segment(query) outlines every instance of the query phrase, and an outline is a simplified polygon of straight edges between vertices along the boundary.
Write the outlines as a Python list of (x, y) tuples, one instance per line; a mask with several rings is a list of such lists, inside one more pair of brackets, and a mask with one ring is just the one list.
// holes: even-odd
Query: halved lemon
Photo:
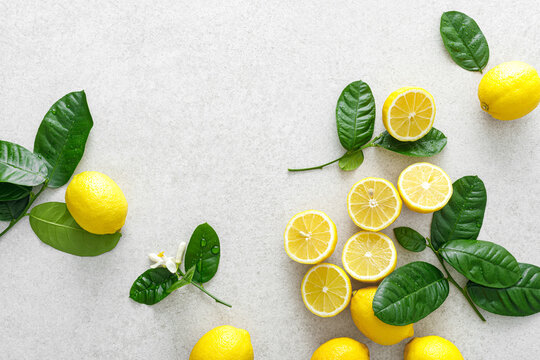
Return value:
[(393, 271), (396, 267), (397, 255), (393, 241), (387, 236), (381, 233), (373, 232), (361, 231), (352, 236), (346, 243), (343, 249), (342, 256), (343, 265), (348, 274), (355, 279), (364, 282), (376, 282), (381, 280)]
[(403, 170), (398, 179), (398, 190), (404, 202), (411, 210), (422, 213), (430, 213), (441, 209), (447, 204), (451, 197), (453, 192), (452, 183), (448, 175), (439, 167), (429, 163), (423, 162), (413, 164)]
[(337, 241), (337, 231), (334, 223), (324, 212), (316, 210), (308, 210), (300, 213), (293, 216), (287, 225), (284, 235), (284, 243), (285, 251), (292, 260), (305, 264), (315, 264), (321, 262), (330, 256), (334, 251)]
[(355, 224), (364, 230), (373, 231), (379, 231), (387, 227), (395, 221), (401, 212), (402, 202), (397, 190), (388, 180), (380, 178), (369, 177), (361, 180), (354, 184), (348, 195), (347, 202), (349, 215)]
[(392, 92), (383, 105), (383, 123), (386, 129), (391, 136), (400, 141), (414, 141), (420, 139), (429, 132), (433, 125), (436, 109), (434, 99), (430, 93), (426, 90), (418, 87), (404, 87)]
[(347, 307), (350, 301), (352, 291), (350, 279), (344, 270), (335, 265), (326, 263), (316, 265), (309, 269), (302, 281), (301, 290), (303, 300), (306, 307), (314, 314), (321, 317), (331, 317), (337, 315)]

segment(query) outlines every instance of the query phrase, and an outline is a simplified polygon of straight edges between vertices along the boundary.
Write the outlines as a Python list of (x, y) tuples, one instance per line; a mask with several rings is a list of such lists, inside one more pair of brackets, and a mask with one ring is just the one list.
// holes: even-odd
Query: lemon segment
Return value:
[(189, 360), (254, 360), (254, 354), (249, 333), (245, 330), (226, 325), (217, 327), (211, 330), (201, 337), (192, 350), (190, 354)]
[(331, 317), (337, 315), (347, 307), (350, 301), (352, 291), (350, 280), (345, 271), (333, 264), (324, 263), (316, 265), (309, 269), (302, 281), (301, 288), (302, 299), (306, 307), (314, 314), (321, 317)]
[(284, 235), (284, 243), (285, 251), (291, 259), (297, 262), (305, 264), (315, 264), (321, 262), (330, 256), (334, 251), (337, 241), (337, 231), (334, 223), (324, 212), (315, 210), (307, 210), (293, 216), (287, 225)]
[(111, 178), (104, 174), (93, 171), (86, 171), (74, 176), (66, 190), (65, 199), (68, 210), (78, 224), (85, 230), (94, 234), (111, 234), (120, 230), (124, 224), (127, 214), (128, 206), (126, 198), (120, 188)]
[(464, 360), (463, 356), (455, 345), (451, 342), (439, 336), (426, 336), (412, 339), (406, 346), (404, 352), (404, 360), (438, 360), (442, 359), (447, 360)]
[(414, 335), (414, 331), (413, 324), (402, 326), (389, 325), (383, 322), (375, 316), (372, 306), (374, 296), (376, 292), (377, 288), (374, 286), (360, 289), (355, 293), (351, 301), (351, 314), (353, 321), (358, 329), (368, 338), (374, 342), (381, 345), (393, 345), (398, 343), (404, 339)]
[(350, 338), (343, 337), (341, 338), (334, 338), (321, 345), (314, 353), (311, 358), (311, 360), (369, 360), (369, 350), (366, 345)]
[(439, 210), (445, 206), (451, 198), (453, 191), (452, 183), (448, 175), (439, 167), (426, 162), (412, 164), (403, 170), (398, 179), (398, 189), (401, 196), (407, 207), (414, 211), (422, 213), (430, 213)]
[(391, 136), (400, 141), (414, 141), (420, 139), (429, 132), (433, 125), (436, 111), (435, 102), (433, 97), (427, 90), (417, 87), (404, 87), (392, 92), (383, 105), (383, 123), (386, 129)]
[(481, 108), (495, 118), (501, 120), (513, 120), (525, 116), (536, 108), (540, 102), (540, 77), (537, 71), (532, 66), (520, 61), (511, 61), (497, 65), (486, 73), (483, 77), (478, 88), (478, 97), (480, 101)]
[(349, 215), (355, 224), (364, 230), (373, 231), (379, 231), (391, 225), (397, 218), (400, 214), (402, 206), (402, 202), (397, 190), (390, 182), (381, 178), (368, 177), (354, 184), (348, 195), (347, 200), (348, 211)]
[(387, 236), (381, 233), (362, 231), (352, 236), (346, 243), (343, 249), (342, 256), (343, 265), (348, 274), (355, 279), (364, 282), (376, 282), (384, 278), (395, 269), (397, 260), (397, 253), (393, 241)]

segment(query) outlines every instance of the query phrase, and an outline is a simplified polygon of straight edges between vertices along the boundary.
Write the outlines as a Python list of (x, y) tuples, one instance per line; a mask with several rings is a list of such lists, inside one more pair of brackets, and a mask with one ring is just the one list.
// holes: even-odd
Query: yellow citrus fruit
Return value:
[(520, 61), (512, 61), (500, 64), (488, 71), (483, 77), (478, 88), (478, 97), (480, 101), (481, 108), (495, 118), (501, 120), (513, 120), (524, 116), (534, 110), (540, 102), (540, 77), (537, 71), (532, 66)]
[(382, 233), (362, 231), (352, 236), (346, 243), (343, 249), (342, 256), (343, 266), (350, 276), (357, 280), (365, 282), (376, 282), (382, 279), (392, 272), (396, 268), (397, 254), (394, 244), (390, 238)]
[(404, 356), (404, 360), (462, 360), (464, 359), (457, 347), (451, 342), (439, 336), (426, 336), (412, 339), (405, 347)]
[(124, 224), (127, 215), (128, 205), (125, 197), (118, 185), (110, 178), (106, 175), (95, 171), (87, 171), (74, 176), (66, 190), (65, 199), (68, 210), (75, 220), (82, 228), (91, 233), (98, 234), (111, 234), (120, 230)]
[(311, 360), (369, 360), (369, 350), (366, 345), (350, 338), (343, 337), (341, 338), (334, 338), (321, 345), (314, 353), (311, 358)]
[(422, 213), (430, 213), (439, 210), (445, 206), (451, 198), (453, 191), (452, 183), (448, 175), (439, 167), (426, 162), (421, 162), (410, 165), (402, 171), (399, 177), (397, 185), (401, 197), (405, 203), (411, 210)]
[(375, 316), (372, 307), (373, 300), (377, 287), (368, 287), (357, 290), (351, 301), (351, 312), (352, 318), (357, 328), (367, 337), (376, 343), (382, 345), (392, 345), (398, 343), (404, 339), (414, 335), (413, 324), (402, 326), (389, 325), (383, 322)]
[(414, 141), (420, 139), (429, 132), (433, 125), (436, 109), (433, 96), (425, 89), (417, 87), (403, 87), (391, 93), (383, 105), (383, 123), (386, 129), (391, 136), (400, 141)]
[(287, 225), (284, 235), (284, 243), (285, 251), (291, 259), (300, 263), (309, 264), (316, 264), (328, 258), (334, 251), (337, 241), (337, 232), (335, 224), (324, 212), (315, 210), (308, 210), (294, 215)]
[(402, 202), (397, 190), (390, 182), (381, 178), (368, 177), (354, 184), (348, 195), (347, 202), (349, 215), (355, 224), (364, 230), (373, 231), (379, 231), (391, 225), (397, 218), (400, 214), (402, 206)]
[(347, 307), (350, 301), (352, 291), (350, 280), (345, 271), (333, 264), (324, 263), (316, 265), (309, 269), (302, 281), (301, 290), (302, 298), (306, 307), (314, 314), (321, 317), (331, 317), (337, 315)]
[(249, 333), (245, 330), (226, 325), (214, 328), (201, 337), (192, 350), (190, 355), (189, 360), (254, 360), (254, 354)]

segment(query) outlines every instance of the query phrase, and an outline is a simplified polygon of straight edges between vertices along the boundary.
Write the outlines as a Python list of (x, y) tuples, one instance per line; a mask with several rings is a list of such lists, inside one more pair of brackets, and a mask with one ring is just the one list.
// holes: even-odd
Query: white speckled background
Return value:
[[(94, 169), (108, 174), (122, 187), (129, 203), (129, 216), (117, 249), (97, 258), (81, 258), (62, 253), (39, 242), (25, 219), (0, 241), (0, 359), (186, 359), (199, 336), (217, 325), (232, 324), (250, 331), (257, 360), (308, 359), (320, 344), (334, 337), (349, 336), (369, 345), (372, 360), (401, 359), (405, 342), (387, 348), (372, 343), (356, 330), (348, 310), (331, 319), (320, 319), (305, 310), (298, 286), (308, 267), (292, 262), (282, 249), (282, 232), (288, 219), (296, 212), (310, 208), (325, 210), (337, 223), (340, 243), (330, 261), (339, 265), (342, 245), (356, 230), (346, 211), (346, 194), (353, 183), (365, 176), (380, 176), (395, 182), (401, 170), (417, 160), (377, 149), (368, 149), (363, 167), (348, 174), (333, 166), (321, 171), (290, 175), (286, 167), (315, 165), (337, 158), (342, 152), (335, 129), (335, 103), (343, 87), (359, 78), (370, 84), (377, 102), (376, 133), (382, 131), (381, 108), (388, 93), (404, 85), (418, 85), (431, 91), (437, 102), (436, 126), (450, 138), (445, 151), (430, 160), (444, 168), (453, 179), (477, 173), (485, 182), (489, 197), (481, 238), (501, 243), (523, 262), (540, 264), (538, 233), (540, 154), (540, 109), (515, 122), (499, 122), (482, 113), (475, 93), (482, 75), (461, 70), (446, 53), (439, 35), (439, 17), (444, 10), (461, 10), (476, 19), (488, 40), (491, 52), (488, 69), (503, 61), (523, 60), (540, 69), (540, 3), (532, 1), (303, 1), (24, 1), (0, 1), (0, 138), (32, 148), (34, 135), (49, 106), (68, 91), (85, 89), (95, 124), (77, 172)], [(436, 334), (455, 342), (467, 360), (538, 359), (540, 317), (510, 318), (487, 314), (488, 322), (482, 324), (453, 287), (449, 297), (440, 309), (414, 326), (417, 336)], [(179, 241), (188, 239), (194, 227), (207, 220), (219, 233), (223, 248), (220, 269), (207, 288), (234, 305), (232, 309), (219, 306), (194, 288), (186, 288), (153, 307), (140, 305), (127, 298), (132, 281), (150, 265), (145, 254), (160, 250), (174, 252)], [(407, 225), (427, 233), (432, 216), (417, 214), (405, 209), (395, 225)], [(413, 260), (436, 261), (431, 253), (411, 254), (398, 247), (398, 266)], [(40, 201), (63, 200), (65, 188), (47, 191)]]

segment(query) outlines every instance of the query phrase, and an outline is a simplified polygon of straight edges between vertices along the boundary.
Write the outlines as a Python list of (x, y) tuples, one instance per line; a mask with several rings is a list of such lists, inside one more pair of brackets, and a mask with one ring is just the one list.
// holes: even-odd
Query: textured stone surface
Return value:
[[(461, 70), (446, 53), (439, 35), (439, 17), (444, 10), (461, 10), (475, 18), (486, 35), (492, 52), (488, 68), (504, 61), (523, 60), (540, 69), (540, 4), (530, 1), (417, 1), (413, 2), (351, 1), (320, 2), (216, 1), (198, 2), (176, 1), (45, 1), (17, 2), (1, 0), (0, 5), (1, 138), (32, 148), (34, 134), (49, 106), (68, 91), (85, 89), (95, 124), (78, 171), (95, 170), (108, 174), (121, 186), (129, 202), (129, 214), (122, 238), (115, 250), (97, 258), (81, 258), (61, 253), (39, 242), (25, 219), (0, 241), (0, 358), (5, 359), (187, 359), (190, 349), (204, 332), (223, 323), (245, 328), (251, 333), (257, 359), (308, 359), (319, 344), (333, 337), (349, 336), (369, 345), (372, 360), (401, 359), (405, 342), (387, 348), (372, 343), (356, 330), (347, 310), (333, 319), (319, 319), (304, 309), (299, 292), (300, 280), (308, 268), (290, 261), (282, 249), (282, 231), (292, 214), (310, 208), (325, 210), (336, 222), (340, 241), (330, 261), (341, 265), (340, 253), (346, 239), (357, 230), (346, 214), (346, 194), (354, 182), (365, 176), (381, 176), (395, 182), (401, 170), (417, 160), (381, 150), (368, 148), (362, 168), (350, 173), (341, 172), (335, 165), (321, 171), (289, 175), (286, 167), (316, 165), (342, 155), (336, 133), (334, 111), (339, 92), (350, 82), (361, 78), (372, 86), (377, 105), (376, 133), (382, 131), (381, 108), (388, 93), (404, 85), (423, 86), (434, 95), (438, 107), (435, 126), (446, 133), (450, 141), (443, 153), (429, 160), (445, 169), (453, 179), (475, 173), (485, 181), (489, 196), (481, 238), (498, 242), (523, 262), (540, 264), (538, 232), (540, 156), (540, 109), (516, 122), (498, 122), (481, 112), (475, 92), (482, 75)], [(234, 304), (232, 310), (216, 304), (195, 289), (185, 288), (152, 308), (138, 304), (127, 298), (132, 281), (150, 265), (145, 254), (162, 250), (173, 254), (179, 241), (188, 239), (197, 224), (207, 221), (217, 230), (222, 242), (222, 261), (217, 275), (207, 288)], [(416, 325), (416, 336), (440, 335), (456, 343), (466, 359), (536, 359), (540, 350), (538, 339), (539, 317), (509, 318), (486, 314), (488, 322), (482, 324), (454, 288), (442, 308)], [(431, 217), (405, 210), (395, 225), (409, 225), (427, 234)], [(398, 247), (399, 265), (414, 260), (436, 261), (430, 253), (408, 253)], [(47, 192), (39, 201), (63, 200), (65, 187)]]

